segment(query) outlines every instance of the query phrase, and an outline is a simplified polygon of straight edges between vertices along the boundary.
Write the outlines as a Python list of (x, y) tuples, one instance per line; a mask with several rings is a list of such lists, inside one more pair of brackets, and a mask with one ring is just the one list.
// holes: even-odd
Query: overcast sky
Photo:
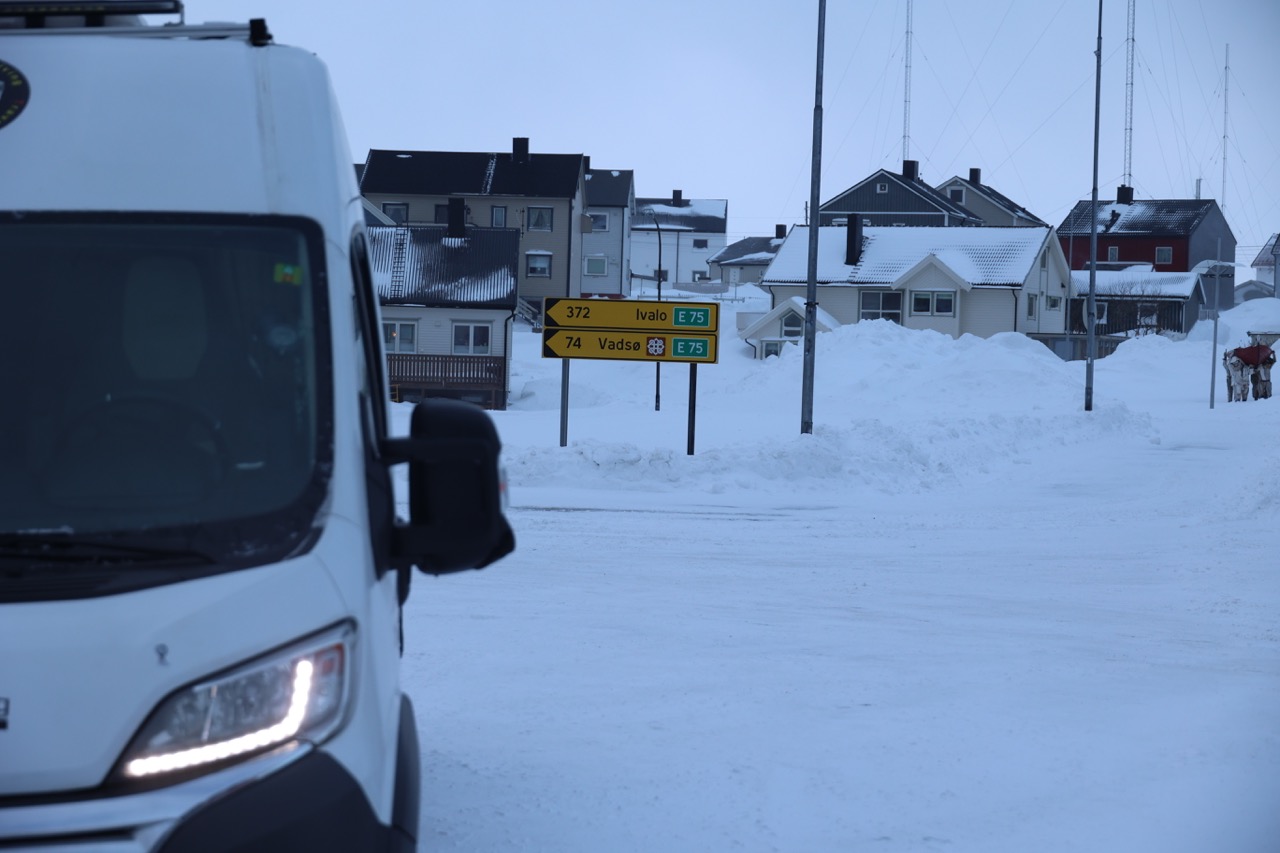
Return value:
[[(802, 223), (810, 190), (818, 2), (767, 0), (554, 0), (542, 4), (516, 0), (363, 0), (358, 4), (316, 0), (187, 0), (188, 21), (265, 19), (278, 42), (309, 47), (327, 61), (335, 80), (356, 161), (371, 148), (505, 152), (515, 136), (529, 137), (532, 152), (589, 154), (594, 168), (633, 169), (639, 195), (727, 198), (730, 237), (772, 234), (774, 223)], [(1097, 4), (1091, 0), (917, 0), (913, 6), (908, 153), (931, 186), (979, 166), (985, 181), (1056, 227), (1075, 201), (1091, 195)], [(1138, 198), (1193, 198), (1200, 178), (1202, 197), (1220, 200), (1239, 244), (1238, 259), (1249, 263), (1280, 222), (1280, 4), (1275, 0), (1136, 0), (1132, 180)], [(821, 201), (827, 200), (880, 168), (902, 170), (906, 0), (831, 0), (827, 3)], [(1124, 177), (1127, 1), (1105, 0), (1099, 198), (1111, 200)], [(1227, 46), (1231, 45), (1229, 87), (1223, 85)], [(1223, 192), (1225, 98), (1226, 182)]]

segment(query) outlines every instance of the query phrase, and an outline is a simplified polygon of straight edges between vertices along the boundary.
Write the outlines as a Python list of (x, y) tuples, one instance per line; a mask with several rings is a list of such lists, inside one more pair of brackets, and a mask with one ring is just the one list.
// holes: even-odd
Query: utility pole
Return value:
[(822, 126), (822, 96), (825, 30), (825, 0), (818, 0), (818, 21), (812, 151), (812, 168), (810, 198), (811, 222), (808, 228), (808, 266), (805, 311), (802, 391), (801, 434), (813, 433), (813, 404), (815, 363), (817, 294), (816, 290), (818, 241), (821, 220), (819, 210)]
[(1089, 288), (1086, 306), (1087, 357), (1084, 410), (1091, 412), (1093, 408), (1093, 390), (1094, 362), (1096, 354), (1096, 294), (1098, 186), (1102, 45), (1103, 0), (1098, 1), (1098, 27), (1096, 53), (1095, 113), (1094, 132), (1091, 219)]

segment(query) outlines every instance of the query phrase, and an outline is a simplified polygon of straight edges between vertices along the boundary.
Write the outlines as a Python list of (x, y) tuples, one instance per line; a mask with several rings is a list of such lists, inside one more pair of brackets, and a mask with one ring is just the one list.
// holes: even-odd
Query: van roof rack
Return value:
[[(0, 0), (0, 34), (62, 34), (85, 33), (134, 36), (212, 38), (245, 37), (255, 46), (270, 44), (272, 40), (264, 19), (253, 19), (246, 24), (185, 24), (183, 0)], [(177, 14), (180, 21), (160, 26), (146, 25), (138, 15)]]

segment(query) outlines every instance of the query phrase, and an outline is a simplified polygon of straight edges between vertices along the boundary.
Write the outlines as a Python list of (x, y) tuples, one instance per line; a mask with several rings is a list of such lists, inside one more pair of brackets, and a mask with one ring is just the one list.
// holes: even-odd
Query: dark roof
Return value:
[(588, 206), (601, 207), (627, 207), (632, 200), (633, 170), (612, 170), (590, 169), (586, 175), (586, 202)]
[[(1143, 236), (1168, 235), (1189, 236), (1216, 206), (1215, 200), (1136, 200), (1129, 204), (1120, 204), (1114, 201), (1099, 201), (1097, 208), (1097, 225), (1099, 234)], [(1091, 201), (1085, 200), (1077, 203), (1058, 228), (1059, 236), (1088, 235), (1091, 231)]]
[(1273, 234), (1268, 240), (1252, 263), (1253, 268), (1260, 268), (1271, 267), (1275, 265), (1274, 250), (1278, 238), (1280, 238), (1280, 234)]
[(727, 233), (727, 199), (707, 199), (637, 198), (636, 203), (636, 217), (633, 221), (632, 230), (653, 230), (655, 219), (659, 227), (706, 233)]
[(857, 212), (862, 211), (848, 211), (831, 206), (839, 199), (873, 182), (879, 183), (886, 180), (913, 194), (926, 203), (942, 212), (961, 219), (965, 219), (976, 225), (984, 224), (980, 217), (947, 197), (918, 178), (910, 179), (886, 169), (881, 169), (819, 206), (822, 213)]
[(361, 192), (367, 194), (521, 196), (548, 198), (574, 198), (584, 163), (582, 154), (529, 154), (524, 162), (515, 162), (512, 152), (490, 153), (374, 150), (370, 150), (361, 182)]
[(975, 183), (961, 176), (957, 176), (941, 185), (946, 186), (958, 182), (986, 197), (991, 202), (1005, 209), (1011, 214), (1026, 218), (1039, 225), (1048, 225), (1028, 210), (1002, 194), (989, 185), (982, 183)]
[[(515, 308), (520, 229), (468, 227), (464, 238), (446, 238), (447, 226), (426, 225), (401, 227), (387, 226), (367, 226), (374, 284), (382, 304), (423, 305), (430, 307), (464, 307)], [(404, 252), (404, 280), (398, 288), (393, 278), (394, 259), (398, 252)]]
[(748, 237), (732, 243), (708, 259), (707, 263), (716, 263), (722, 265), (768, 265), (777, 253), (786, 238)]

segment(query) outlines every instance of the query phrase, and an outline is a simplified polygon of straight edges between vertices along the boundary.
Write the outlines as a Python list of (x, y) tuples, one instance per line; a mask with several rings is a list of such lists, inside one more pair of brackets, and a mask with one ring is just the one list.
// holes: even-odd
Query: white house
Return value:
[[(800, 297), (791, 297), (779, 303), (770, 311), (751, 322), (739, 331), (739, 337), (752, 347), (757, 359), (780, 355), (784, 345), (798, 343), (804, 338), (805, 300)], [(831, 331), (841, 325), (829, 312), (817, 306), (815, 314), (815, 330), (819, 332)]]
[[(685, 199), (680, 190), (675, 190), (671, 199), (641, 198), (636, 199), (636, 214), (632, 221), (632, 274), (634, 278), (652, 281), (661, 280), (668, 283), (690, 283), (709, 279), (709, 259), (726, 247), (727, 199)], [(663, 271), (659, 275), (659, 255)]]
[[(1016, 331), (1045, 337), (1064, 334), (1070, 275), (1061, 248), (1050, 227), (864, 227), (856, 221), (847, 226), (819, 227), (817, 282), (821, 306), (843, 325), (869, 319), (887, 319), (911, 328), (931, 329), (956, 337), (970, 333), (984, 338), (1001, 332)], [(795, 226), (766, 272), (760, 286), (771, 294), (773, 306), (807, 292), (809, 226)]]

